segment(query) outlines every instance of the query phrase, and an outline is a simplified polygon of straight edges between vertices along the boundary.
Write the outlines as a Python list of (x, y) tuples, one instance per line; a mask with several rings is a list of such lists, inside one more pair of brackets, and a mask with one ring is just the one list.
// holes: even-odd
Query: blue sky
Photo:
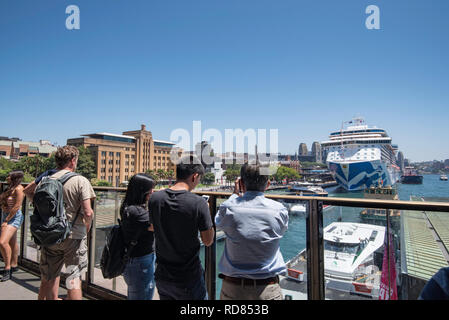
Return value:
[[(449, 158), (449, 0), (347, 0), (343, 1), (257, 0), (116, 0), (112, 1), (92, 0), (28, 0), (2, 0), (0, 4), (0, 99), (1, 121), (0, 136), (17, 136), (25, 140), (47, 139), (60, 144), (81, 134), (106, 131), (116, 133), (139, 128), (144, 123), (156, 139), (168, 140), (173, 129), (182, 128), (192, 132), (192, 121), (201, 120), (203, 130), (214, 127), (224, 133), (224, 129), (249, 128), (279, 129), (279, 152), (294, 154), (300, 142), (325, 141), (329, 133), (339, 129), (342, 122), (356, 115), (362, 115), (369, 124), (385, 128), (407, 158), (417, 161)], [(66, 30), (66, 7), (72, 4), (79, 6), (81, 30)], [(380, 9), (380, 30), (368, 30), (365, 26), (367, 5), (377, 5)]]

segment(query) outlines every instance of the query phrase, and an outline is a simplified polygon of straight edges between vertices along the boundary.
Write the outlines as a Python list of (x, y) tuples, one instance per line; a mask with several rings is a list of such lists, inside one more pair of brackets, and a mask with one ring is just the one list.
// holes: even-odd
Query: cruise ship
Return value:
[(363, 118), (355, 118), (351, 120), (343, 123), (340, 131), (330, 133), (329, 140), (321, 142), (323, 153), (327, 154), (326, 161), (328, 167), (338, 184), (348, 191), (357, 191), (377, 185), (386, 186), (394, 185), (400, 178), (400, 169), (397, 165), (396, 160), (397, 145), (392, 144), (392, 139), (385, 130), (375, 127), (369, 127), (365, 122)]

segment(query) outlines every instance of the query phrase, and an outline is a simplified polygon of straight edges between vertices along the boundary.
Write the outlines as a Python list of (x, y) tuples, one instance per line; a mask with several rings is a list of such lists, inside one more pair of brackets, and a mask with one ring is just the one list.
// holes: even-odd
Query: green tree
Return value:
[(45, 158), (41, 156), (37, 155), (33, 157), (24, 157), (19, 160), (15, 165), (15, 170), (20, 170), (24, 172), (29, 174), (34, 177), (37, 177), (48, 169), (46, 167), (46, 158)]
[(14, 164), (13, 162), (9, 160), (4, 158), (0, 158), (0, 181), (6, 181), (6, 179), (10, 171), (14, 170)]
[(232, 165), (227, 165), (227, 167), (224, 173), (223, 174), (226, 178), (227, 182), (232, 184), (240, 175), (241, 165), (235, 164), (230, 164)]
[(155, 170), (150, 169), (145, 172), (145, 173), (151, 177), (152, 179), (156, 181), (156, 183), (158, 182), (158, 178), (157, 174)]
[(201, 182), (202, 183), (206, 185), (210, 185), (214, 183), (215, 181), (215, 174), (210, 172), (208, 172), (202, 177)]
[(167, 179), (174, 179), (174, 170), (171, 169), (167, 171)]
[[(28, 183), (28, 182), (32, 182), (35, 178), (29, 171), (34, 172), (32, 171), (36, 172), (35, 171), (36, 166), (32, 166), (28, 167), (25, 165), (26, 163), (30, 164), (31, 162), (28, 158), (27, 156), (25, 160), (24, 158), (20, 163), (20, 161), (16, 163), (9, 160), (8, 159), (0, 158), (0, 181), (6, 181), (6, 179), (10, 172), (15, 170), (19, 170), (24, 171), (24, 175), (23, 182)], [(29, 157), (29, 159), (34, 159), (30, 157)], [(40, 161), (40, 159), (36, 160)]]
[(158, 169), (156, 172), (157, 178), (158, 176), (158, 181), (160, 181), (160, 182), (164, 180), (166, 176), (166, 171), (162, 169)]
[(79, 148), (78, 146), (79, 154), (77, 168), (76, 172), (82, 175), (88, 179), (89, 180), (96, 178), (96, 172), (95, 163), (92, 155), (89, 149), (85, 148), (84, 146), (80, 146)]
[(112, 186), (112, 183), (109, 182), (105, 180), (100, 180), (95, 178), (94, 177), (91, 181), (92, 186), (110, 186), (108, 187)]
[(317, 168), (315, 167), (323, 168), (327, 168), (327, 166), (326, 164), (314, 162), (309, 162), (305, 161), (300, 163), (303, 168)]
[(287, 179), (287, 183), (288, 182), (292, 180), (296, 180), (300, 178), (300, 176), (297, 171), (291, 168), (283, 166), (280, 166), (277, 171), (273, 176), (275, 180), (279, 182), (283, 180), (283, 179)]

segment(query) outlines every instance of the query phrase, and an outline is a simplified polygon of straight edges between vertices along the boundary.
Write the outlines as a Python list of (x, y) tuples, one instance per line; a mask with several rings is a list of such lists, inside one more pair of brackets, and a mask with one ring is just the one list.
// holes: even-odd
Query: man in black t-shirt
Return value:
[(204, 245), (209, 246), (213, 243), (214, 235), (214, 230), (207, 201), (201, 197), (190, 192), (196, 187), (204, 173), (204, 168), (196, 157), (190, 156), (181, 159), (176, 168), (177, 181), (172, 187), (152, 194), (149, 203), (150, 221), (153, 225), (154, 229), (156, 252), (156, 261), (157, 265), (155, 273), (156, 286), (161, 300), (207, 300), (207, 294), (204, 281), (204, 274), (199, 257), (200, 242), (198, 238), (198, 231)]

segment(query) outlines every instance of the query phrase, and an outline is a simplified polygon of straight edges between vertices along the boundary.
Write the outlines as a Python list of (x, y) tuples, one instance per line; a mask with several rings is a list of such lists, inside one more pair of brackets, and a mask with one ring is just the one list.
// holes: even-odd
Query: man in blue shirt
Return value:
[(219, 264), (220, 277), (223, 281), (220, 299), (225, 300), (283, 300), (278, 276), (287, 269), (278, 244), (288, 227), (288, 211), (281, 203), (265, 198), (263, 193), (269, 185), (268, 175), (261, 174), (262, 165), (256, 164), (244, 164), (241, 169), (241, 178), (236, 181), (233, 195), (221, 205), (215, 220), (216, 227), (224, 231), (226, 235), (224, 252)]

